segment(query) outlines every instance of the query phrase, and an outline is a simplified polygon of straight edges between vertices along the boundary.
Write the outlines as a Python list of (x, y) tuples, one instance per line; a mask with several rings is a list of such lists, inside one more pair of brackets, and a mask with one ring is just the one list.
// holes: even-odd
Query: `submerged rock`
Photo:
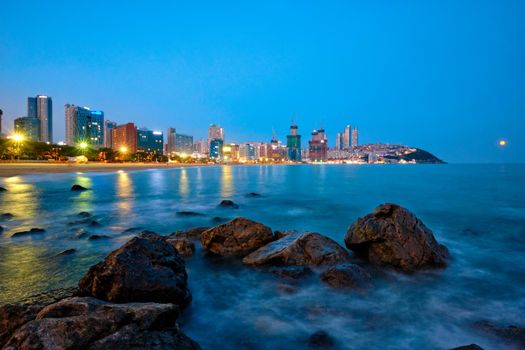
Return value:
[(89, 236), (88, 240), (95, 240), (110, 239), (111, 237), (107, 235), (102, 235), (94, 234)]
[(246, 194), (246, 197), (250, 198), (254, 198), (261, 197), (261, 194), (254, 192), (250, 192)]
[(516, 346), (521, 349), (525, 349), (525, 327), (521, 327), (513, 325), (505, 326), (500, 326), (486, 320), (482, 320), (484, 321), (479, 321), (474, 324), (475, 328), (483, 332), (497, 337), (512, 345)]
[(135, 233), (144, 231), (144, 228), (140, 227), (133, 227), (126, 229), (121, 232), (123, 233)]
[(364, 290), (372, 287), (372, 279), (369, 273), (358, 265), (349, 263), (345, 263), (330, 267), (330, 268), (321, 274), (321, 280), (332, 287), (339, 289)]
[(1, 234), (4, 230), (4, 227), (2, 226), (0, 226), (0, 232)]
[(210, 220), (214, 223), (222, 223), (226, 222), (230, 220), (229, 218), (221, 217), (215, 216), (217, 217), (214, 217)]
[(88, 190), (88, 189), (78, 184), (74, 184), (71, 188), (71, 191), (83, 191)]
[(0, 187), (0, 192), (5, 192), (8, 190), (6, 188), (2, 187)]
[(9, 213), (4, 213), (0, 215), (0, 220), (4, 221), (5, 220), (9, 220), (13, 218), (14, 216), (13, 214)]
[(329, 349), (333, 347), (334, 346), (334, 342), (332, 338), (326, 331), (321, 330), (314, 333), (309, 337), (307, 342), (310, 347), (321, 349)]
[(308, 276), (312, 274), (312, 270), (310, 268), (302, 266), (280, 266), (276, 267), (272, 267), (268, 270), (272, 273), (280, 277), (291, 280), (297, 280)]
[(201, 349), (197, 344), (181, 332), (175, 322), (179, 314), (179, 308), (172, 304), (141, 303), (125, 304), (114, 304), (88, 297), (73, 297), (47, 306), (40, 310), (34, 319), (26, 323), (14, 331), (7, 343), (5, 348), (19, 350), (40, 349), (44, 350), (59, 349), (182, 349)]
[(191, 296), (187, 284), (187, 275), (184, 261), (173, 245), (169, 244), (164, 237), (151, 233), (143, 233), (129, 241), (121, 247), (109, 254), (104, 260), (90, 268), (79, 282), (79, 289), (84, 294), (112, 302), (149, 302), (172, 303), (184, 307), (188, 305), (191, 300)]
[(484, 349), (476, 344), (469, 344), (471, 345), (467, 345), (456, 347), (455, 347), (449, 350), (484, 350)]
[(270, 242), (274, 239), (272, 230), (267, 226), (245, 218), (240, 217), (220, 225), (212, 228), (203, 232), (201, 236), (201, 242), (203, 247), (211, 252), (222, 256), (243, 257)]
[(265, 265), (274, 265), (278, 266), (287, 265), (299, 265), (303, 266), (316, 265), (327, 265), (340, 263), (348, 261), (350, 256), (347, 251), (333, 240), (318, 233), (310, 232), (296, 232), (278, 240), (268, 244), (247, 256), (243, 259), (243, 263), (254, 266)]
[(27, 231), (22, 231), (16, 232), (10, 237), (16, 237), (29, 235), (38, 234), (42, 234), (46, 232), (46, 230), (41, 228), (31, 228), (31, 229)]
[(383, 204), (376, 208), (374, 212), (356, 220), (350, 227), (345, 237), (346, 246), (372, 263), (377, 265), (390, 266), (400, 269), (406, 272), (411, 272), (424, 267), (445, 267), (449, 255), (446, 247), (437, 243), (431, 230), (426, 227), (416, 216), (406, 209), (394, 204)]
[(101, 226), (101, 225), (98, 221), (94, 220), (92, 220), (89, 222), (89, 226), (94, 227)]
[(195, 251), (195, 244), (192, 242), (187, 238), (170, 238), (166, 239), (167, 242), (174, 246), (178, 253), (183, 257), (188, 257), (193, 255)]
[(196, 212), (190, 211), (179, 211), (175, 213), (177, 216), (188, 217), (204, 216), (204, 214)]
[(70, 248), (72, 249), (68, 249), (64, 250), (54, 256), (60, 257), (58, 256), (63, 256), (70, 255), (76, 252), (76, 249)]
[(240, 206), (236, 204), (231, 200), (223, 200), (219, 203), (219, 207), (227, 208), (238, 209), (239, 207)]
[(202, 233), (207, 230), (211, 228), (209, 227), (197, 227), (182, 231), (178, 231), (171, 233), (169, 237), (180, 238), (186, 238), (192, 240), (200, 240)]
[(82, 211), (78, 213), (77, 216), (84, 218), (87, 218), (92, 217), (92, 214), (86, 211)]

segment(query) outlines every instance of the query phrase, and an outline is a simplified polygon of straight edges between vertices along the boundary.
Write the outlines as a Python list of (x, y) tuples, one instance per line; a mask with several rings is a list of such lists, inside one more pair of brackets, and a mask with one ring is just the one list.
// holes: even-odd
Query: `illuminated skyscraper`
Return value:
[(290, 133), (287, 137), (287, 156), (290, 161), (301, 161), (301, 135), (298, 134), (298, 128), (294, 121), (290, 128)]
[(39, 141), (39, 121), (37, 118), (27, 117), (21, 117), (14, 120), (14, 130), (16, 134), (22, 135), (25, 139), (33, 141)]
[(153, 131), (145, 128), (137, 129), (137, 152), (142, 153), (154, 155), (163, 155), (163, 143), (164, 145), (163, 137), (163, 133), (160, 131)]
[(209, 153), (209, 158), (211, 159), (218, 160), (222, 159), (223, 151), (223, 147), (224, 143), (223, 140), (219, 139), (213, 139), (215, 140), (211, 140), (210, 144)]
[(167, 129), (167, 135), (166, 140), (167, 138), (167, 146), (166, 150), (168, 154), (172, 154), (170, 153), (175, 152), (175, 144), (176, 132), (175, 128), (170, 127), (170, 128)]
[(80, 107), (75, 105), (65, 104), (65, 111), (66, 137), (66, 144), (72, 146), (76, 146), (83, 142), (87, 143), (90, 147), (99, 148), (104, 146), (104, 113), (101, 111), (93, 111), (86, 107)]
[(123, 125), (119, 125), (112, 130), (112, 148), (117, 151), (121, 152), (124, 150), (131, 155), (137, 151), (137, 129), (134, 123), (128, 123)]
[(113, 138), (112, 140), (113, 135), (112, 130), (117, 127), (117, 123), (105, 119), (104, 124), (104, 147), (107, 148), (112, 148)]
[(309, 142), (309, 157), (310, 161), (327, 161), (327, 152), (328, 148), (327, 143), (327, 138), (324, 129), (321, 129), (312, 131), (312, 138)]
[(349, 125), (347, 125), (344, 130), (342, 138), (342, 149), (350, 149), (351, 147), (351, 126)]
[(32, 118), (37, 118), (39, 121), (39, 141), (43, 142), (47, 142), (51, 143), (53, 138), (53, 129), (52, 106), (52, 99), (48, 96), (38, 95), (35, 97), (27, 97), (27, 117)]
[(359, 145), (358, 142), (358, 128), (356, 127), (354, 127), (352, 131), (352, 145), (353, 147), (357, 147)]

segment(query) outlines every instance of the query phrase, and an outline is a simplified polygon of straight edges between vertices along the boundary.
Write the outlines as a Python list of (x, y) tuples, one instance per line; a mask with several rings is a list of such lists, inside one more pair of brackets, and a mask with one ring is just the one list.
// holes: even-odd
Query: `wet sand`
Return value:
[[(123, 170), (130, 171), (130, 170), (161, 169), (185, 166), (196, 166), (196, 164), (148, 163), (102, 163), (90, 162), (86, 164), (65, 163), (27, 162), (9, 162), (3, 163), (0, 163), (0, 177), (10, 177), (22, 175), (36, 174), (55, 173), (80, 172), (103, 172)], [(201, 166), (204, 164), (199, 164), (197, 165)]]

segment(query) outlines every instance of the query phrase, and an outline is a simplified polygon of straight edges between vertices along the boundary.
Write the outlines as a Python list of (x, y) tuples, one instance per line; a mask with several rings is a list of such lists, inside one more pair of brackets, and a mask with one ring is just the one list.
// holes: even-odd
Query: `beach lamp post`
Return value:
[(79, 145), (79, 147), (81, 150), (82, 155), (85, 155), (85, 152), (88, 146), (89, 145), (85, 142), (81, 142)]
[(15, 153), (19, 160), (20, 155), (20, 151), (22, 143), (24, 140), (24, 136), (20, 134), (13, 134), (11, 138), (14, 142), (15, 149)]
[(127, 147), (125, 146), (121, 146), (119, 149), (120, 154), (122, 155), (122, 159), (124, 160), (128, 151)]

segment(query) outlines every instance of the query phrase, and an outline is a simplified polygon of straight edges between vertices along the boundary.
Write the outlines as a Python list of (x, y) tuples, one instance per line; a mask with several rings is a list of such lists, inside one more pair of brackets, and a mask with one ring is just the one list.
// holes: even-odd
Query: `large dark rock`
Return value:
[(197, 227), (182, 231), (178, 231), (171, 233), (169, 237), (178, 238), (185, 238), (191, 240), (200, 240), (202, 233), (207, 230), (211, 228), (209, 227)]
[(431, 230), (426, 227), (416, 216), (406, 209), (394, 204), (383, 204), (376, 208), (374, 212), (356, 220), (350, 227), (345, 237), (346, 246), (372, 263), (377, 265), (390, 266), (400, 269), (406, 272), (411, 272), (424, 267), (445, 267), (449, 255), (446, 247), (437, 243)]
[(143, 303), (123, 304), (113, 304), (89, 297), (74, 297), (46, 306), (36, 315), (35, 319), (26, 323), (14, 331), (4, 349), (14, 350), (81, 349), (97, 350), (128, 349), (201, 349), (198, 345), (180, 331), (175, 321), (179, 313), (179, 308), (172, 304)]
[(238, 209), (239, 207), (238, 205), (231, 200), (223, 200), (219, 203), (219, 207), (226, 208)]
[(148, 302), (171, 303), (184, 307), (191, 301), (191, 295), (187, 287), (187, 275), (184, 261), (173, 245), (169, 244), (164, 237), (151, 233), (143, 233), (129, 241), (121, 247), (108, 255), (104, 260), (90, 268), (79, 282), (80, 291), (85, 295), (89, 295), (104, 300), (115, 302)]
[(71, 188), (71, 191), (83, 191), (88, 190), (88, 189), (78, 184), (74, 184)]
[(195, 251), (195, 244), (187, 238), (167, 238), (166, 241), (175, 247), (175, 248), (179, 254), (183, 257), (188, 257), (193, 255)]
[(296, 232), (271, 243), (257, 250), (244, 258), (243, 263), (254, 266), (265, 265), (273, 265), (277, 266), (284, 265), (299, 265), (303, 266), (314, 265), (327, 265), (336, 264), (348, 261), (349, 257), (349, 253), (342, 247), (333, 240), (318, 233), (310, 232)]
[(525, 327), (522, 327), (513, 325), (505, 326), (498, 325), (486, 320), (482, 320), (484, 321), (479, 321), (474, 324), (475, 328), (476, 328), (484, 333), (492, 335), (497, 337), (509, 344), (515, 346), (520, 349), (525, 349)]
[(273, 233), (271, 229), (265, 225), (240, 217), (220, 225), (212, 228), (203, 232), (201, 236), (201, 242), (203, 247), (211, 252), (222, 256), (243, 257), (270, 242), (274, 239)]
[(31, 228), (30, 230), (24, 231), (15, 232), (11, 237), (17, 237), (31, 235), (38, 234), (42, 234), (46, 232), (45, 229), (39, 228)]
[(65, 298), (74, 296), (78, 292), (77, 288), (64, 288), (66, 289), (53, 290), (26, 298), (18, 303), (3, 304), (0, 308), (0, 348), (8, 341), (14, 331), (26, 323), (34, 319), (39, 311), (49, 304), (55, 303), (60, 300)]
[(330, 267), (330, 268), (321, 274), (321, 280), (325, 282), (332, 287), (339, 289), (348, 289), (361, 291), (370, 288), (372, 285), (372, 279), (369, 273), (358, 265), (349, 263), (345, 263)]

